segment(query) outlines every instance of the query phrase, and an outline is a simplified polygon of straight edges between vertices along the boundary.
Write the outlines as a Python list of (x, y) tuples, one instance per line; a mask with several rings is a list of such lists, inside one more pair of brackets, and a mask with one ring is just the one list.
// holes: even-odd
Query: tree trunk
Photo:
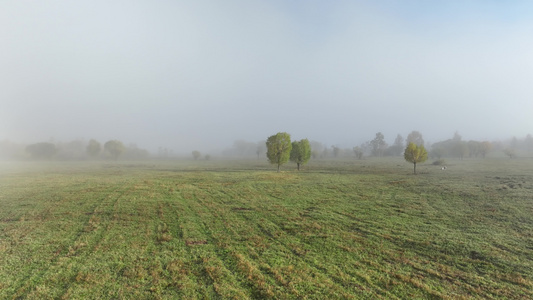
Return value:
[(278, 164), (277, 172), (279, 173), (280, 171), (280, 164)]
[(416, 171), (416, 162), (414, 162), (414, 174), (416, 175), (417, 174)]
[(300, 163), (297, 163), (297, 168), (299, 172), (300, 170)]

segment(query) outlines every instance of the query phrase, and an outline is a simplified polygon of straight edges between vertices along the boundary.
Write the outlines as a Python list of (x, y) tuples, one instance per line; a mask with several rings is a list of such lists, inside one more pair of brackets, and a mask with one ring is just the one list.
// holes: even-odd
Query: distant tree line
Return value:
[(416, 164), (425, 162), (429, 157), (440, 160), (444, 157), (464, 159), (465, 158), (485, 158), (488, 153), (496, 149), (511, 158), (517, 157), (517, 149), (527, 152), (533, 153), (533, 138), (529, 133), (523, 141), (513, 138), (510, 142), (504, 143), (470, 140), (465, 142), (457, 131), (451, 139), (434, 143), (426, 147), (423, 135), (418, 131), (411, 131), (405, 140), (399, 133), (395, 138), (394, 143), (390, 146), (385, 140), (385, 136), (380, 132), (376, 133), (373, 139), (351, 149), (353, 150), (342, 149), (335, 145), (329, 147), (317, 142), (310, 142), (305, 138), (306, 162), (300, 162), (294, 149), (300, 150), (299, 144), (290, 142), (290, 135), (286, 133), (279, 133), (270, 137), (266, 143), (268, 161), (276, 165), (279, 173), (280, 166), (290, 160), (296, 163), (298, 169), (310, 159), (346, 156), (351, 152), (358, 159), (362, 159), (365, 155), (377, 157), (403, 155), (406, 161), (413, 163), (413, 170), (416, 175)]
[(376, 133), (375, 138), (360, 145), (352, 148), (352, 151), (356, 158), (361, 159), (365, 156), (372, 156), (376, 157), (387, 156), (400, 156), (409, 143), (413, 143), (416, 145), (423, 145), (428, 152), (428, 156), (434, 159), (449, 158), (457, 158), (461, 159), (478, 157), (483, 158), (492, 151), (499, 150), (506, 155), (510, 157), (515, 157), (517, 150), (533, 153), (533, 139), (530, 134), (522, 141), (515, 139), (511, 140), (511, 142), (503, 143), (484, 141), (476, 141), (474, 140), (464, 141), (457, 131), (452, 138), (427, 145), (426, 144), (421, 133), (417, 131), (412, 131), (405, 140), (399, 133), (396, 137), (393, 144), (389, 146), (385, 141), (385, 138), (381, 132)]
[[(320, 142), (314, 141), (308, 141), (310, 149), (310, 159), (342, 158), (353, 157), (360, 159), (367, 157), (400, 157), (409, 143), (413, 142), (417, 145), (423, 145), (428, 153), (428, 157), (433, 159), (452, 158), (464, 159), (469, 158), (484, 158), (490, 153), (511, 158), (533, 155), (533, 136), (529, 134), (523, 138), (514, 137), (504, 141), (487, 141), (465, 140), (457, 132), (449, 139), (430, 144), (425, 142), (420, 132), (414, 130), (404, 138), (401, 134), (397, 134), (392, 144), (388, 144), (383, 133), (377, 132), (373, 139), (352, 148), (342, 148), (337, 145), (328, 146)], [(125, 145), (120, 140), (112, 140), (102, 143), (92, 138), (90, 141), (75, 140), (68, 142), (42, 142), (26, 145), (5, 140), (0, 141), (0, 159), (26, 159), (45, 160), (49, 159), (62, 160), (110, 159), (135, 160), (147, 159), (151, 154), (146, 150), (139, 148), (135, 144)], [(220, 154), (226, 157), (264, 159), (267, 152), (266, 140), (251, 142), (243, 140), (236, 140), (232, 146), (223, 150)], [(165, 159), (177, 157), (171, 149), (160, 147), (153, 157)], [(212, 157), (207, 154), (203, 155), (199, 153), (193, 153), (193, 160), (203, 159), (208, 160)]]
[(119, 140), (109, 140), (103, 144), (93, 139), (87, 142), (76, 140), (64, 143), (51, 141), (47, 142), (40, 142), (27, 145), (26, 146), (14, 144), (7, 141), (0, 142), (0, 157), (8, 159), (56, 160), (89, 160), (105, 159), (116, 160), (120, 159), (129, 160), (140, 160), (149, 158), (149, 151), (139, 148), (134, 143), (126, 146)]
[(222, 151), (222, 156), (228, 157), (249, 158), (255, 158), (259, 159), (265, 155), (266, 151), (266, 144), (265, 146), (266, 141), (260, 141), (256, 143), (243, 140), (236, 140), (231, 147), (227, 148)]
[(450, 139), (432, 144), (431, 147), (430, 155), (435, 158), (439, 159), (443, 157), (451, 157), (463, 159), (467, 157), (481, 157), (485, 158), (487, 154), (491, 151), (492, 147), (492, 143), (487, 141), (463, 141), (461, 136), (456, 132), (451, 140)]

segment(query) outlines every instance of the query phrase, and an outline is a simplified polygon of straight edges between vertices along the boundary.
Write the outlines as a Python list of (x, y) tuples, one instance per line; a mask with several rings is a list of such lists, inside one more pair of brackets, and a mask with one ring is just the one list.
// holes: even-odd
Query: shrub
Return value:
[(446, 163), (447, 162), (443, 159), (439, 159), (435, 161), (431, 164), (438, 166), (445, 165)]

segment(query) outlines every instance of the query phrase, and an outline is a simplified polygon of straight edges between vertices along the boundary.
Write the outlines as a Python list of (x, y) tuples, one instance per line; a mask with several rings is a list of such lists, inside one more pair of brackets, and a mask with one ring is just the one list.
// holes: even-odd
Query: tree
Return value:
[(452, 139), (454, 141), (460, 141), (462, 140), (462, 136), (460, 135), (458, 131), (457, 130), (454, 134), (454, 135)]
[(480, 154), (481, 154), (484, 159), (486, 155), (491, 150), (492, 146), (492, 144), (491, 143), (487, 141), (482, 141), (484, 142), (481, 142), (480, 150)]
[(469, 149), (468, 144), (467, 142), (463, 141), (461, 135), (456, 131), (454, 134), (454, 136), (451, 141), (451, 150), (450, 148), (452, 155), (453, 155), (461, 159), (462, 159), (470, 153)]
[(314, 159), (319, 158), (321, 154), (325, 147), (322, 143), (315, 141), (310, 141), (310, 146), (312, 150), (311, 153), (312, 158)]
[(54, 144), (46, 142), (41, 142), (43, 143), (38, 143), (29, 145), (26, 147), (26, 151), (33, 157), (31, 158), (40, 159), (48, 159), (55, 155), (57, 151), (56, 147)]
[(256, 154), (256, 144), (252, 142), (250, 142), (243, 140), (235, 140), (233, 146), (233, 153), (240, 157), (251, 156), (255, 154)]
[(417, 131), (412, 131), (408, 136), (406, 142), (407, 144), (412, 143), (416, 144), (417, 145), (424, 145), (424, 141), (421, 133)]
[(416, 164), (419, 163), (425, 162), (427, 159), (428, 154), (426, 150), (423, 145), (418, 145), (412, 142), (411, 143), (410, 142), (405, 150), (404, 155), (405, 160), (414, 164), (414, 174), (416, 174)]
[(446, 153), (446, 151), (444, 147), (437, 147), (434, 145), (433, 145), (430, 152), (431, 157), (438, 158), (436, 159), (441, 159)]
[(514, 149), (515, 148), (508, 147), (503, 150), (503, 152), (508, 156), (510, 157), (508, 158), (512, 158), (511, 159), (516, 157), (516, 153)]
[(390, 151), (393, 156), (400, 156), (404, 147), (404, 138), (399, 134), (398, 134), (393, 144), (390, 148)]
[(383, 156), (383, 153), (387, 146), (387, 144), (384, 140), (384, 136), (381, 132), (377, 132), (375, 137), (374, 140), (370, 141), (370, 143), (372, 150), (371, 150), (372, 155), (377, 156)]
[(194, 160), (196, 160), (200, 158), (201, 157), (201, 153), (199, 151), (195, 150), (193, 152), (192, 150), (192, 155)]
[(358, 146), (354, 147), (353, 146), (353, 150), (355, 155), (357, 159), (361, 160), (363, 156), (364, 153), (362, 148)]
[(271, 164), (277, 164), (277, 172), (281, 171), (280, 170), (280, 166), (288, 161), (290, 157), (292, 146), (289, 133), (281, 132), (269, 137), (266, 142), (267, 152), (266, 154), (268, 159)]
[(147, 150), (139, 148), (136, 144), (133, 143), (124, 148), (124, 154), (123, 158), (129, 160), (144, 160), (148, 158), (149, 157), (149, 153)]
[(300, 165), (302, 165), (308, 162), (311, 156), (311, 149), (309, 141), (307, 139), (303, 139), (299, 141), (292, 142), (292, 148), (290, 154), (290, 159), (291, 161), (296, 163), (298, 171), (300, 170)]
[(371, 153), (372, 145), (371, 147), (370, 141), (369, 141), (362, 143), (360, 146), (361, 149), (363, 153), (363, 155), (367, 155)]
[(96, 157), (100, 154), (101, 150), (101, 144), (97, 141), (93, 139), (91, 139), (88, 144), (86, 148), (86, 153), (91, 157)]
[(466, 142), (468, 150), (468, 156), (471, 157), (478, 157), (478, 156), (480, 153), (480, 147), (481, 143), (477, 141), (471, 140), (467, 142)]
[(458, 158), (462, 159), (469, 154), (469, 147), (467, 142), (463, 141), (457, 141), (454, 146), (453, 151)]
[(81, 140), (74, 140), (64, 143), (56, 143), (57, 153), (57, 158), (65, 160), (80, 159), (84, 158), (86, 150), (85, 143)]
[(321, 155), (322, 158), (327, 158), (329, 156), (329, 152), (328, 147), (324, 147), (322, 152)]
[(125, 147), (121, 141), (117, 140), (109, 140), (111, 141), (107, 141), (104, 145), (104, 150), (108, 152), (112, 157), (116, 161), (120, 155), (125, 151)]

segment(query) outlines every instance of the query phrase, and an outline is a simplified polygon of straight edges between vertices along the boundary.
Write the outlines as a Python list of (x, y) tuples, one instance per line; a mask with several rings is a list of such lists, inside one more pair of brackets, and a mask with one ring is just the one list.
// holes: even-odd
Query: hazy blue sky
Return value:
[(427, 140), (434, 142), (451, 137), (457, 129), (465, 139), (496, 139), (533, 134), (533, 1), (155, 1), (0, 1), (0, 138), (23, 142), (96, 138), (102, 142), (115, 138), (153, 150), (161, 146), (185, 151), (230, 145), (237, 139), (260, 141), (279, 131), (289, 132), (296, 139), (304, 138), (349, 147), (371, 139), (380, 130), (391, 144), (398, 133), (406, 137), (411, 130), (421, 131)]

